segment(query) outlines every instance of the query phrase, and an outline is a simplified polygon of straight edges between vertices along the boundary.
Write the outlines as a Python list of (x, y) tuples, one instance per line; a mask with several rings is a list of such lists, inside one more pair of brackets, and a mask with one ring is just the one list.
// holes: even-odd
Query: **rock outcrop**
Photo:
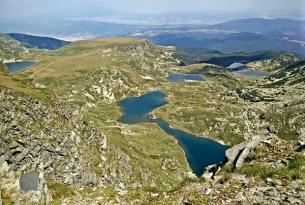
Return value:
[(215, 165), (209, 165), (209, 166), (205, 168), (205, 171), (203, 175), (201, 176), (205, 179), (213, 179), (215, 175), (220, 169), (220, 165), (213, 164)]
[[(31, 171), (39, 172), (39, 183), (45, 177), (75, 187), (90, 186), (93, 184), (100, 184), (103, 180), (103, 172), (106, 172), (103, 165), (106, 158), (107, 140), (104, 134), (83, 120), (80, 112), (59, 103), (55, 105), (49, 105), (39, 100), (5, 88), (0, 88), (0, 110), (1, 114), (0, 123), (0, 178), (5, 177), (6, 180), (0, 179), (0, 188), (9, 191), (13, 189), (22, 191), (19, 186), (21, 184), (15, 182), (20, 176)], [(36, 191), (42, 192), (44, 186), (39, 184)], [(92, 156), (93, 151), (96, 155)]]
[(226, 153), (226, 157), (228, 161), (228, 163), (234, 163), (232, 164), (236, 167), (240, 167), (244, 162), (249, 153), (254, 150), (257, 145), (261, 142), (262, 139), (263, 138), (257, 135), (255, 136), (253, 136), (251, 140), (243, 142), (239, 144), (235, 145), (227, 150)]
[(297, 152), (301, 152), (305, 150), (305, 143), (302, 141), (298, 141), (296, 145), (296, 150)]

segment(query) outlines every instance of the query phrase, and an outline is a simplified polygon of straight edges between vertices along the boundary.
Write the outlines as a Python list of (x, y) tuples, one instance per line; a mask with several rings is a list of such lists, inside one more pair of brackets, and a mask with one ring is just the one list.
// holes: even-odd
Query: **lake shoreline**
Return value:
[[(154, 110), (159, 108), (169, 103), (164, 99), (167, 95), (160, 91), (153, 91), (137, 97), (126, 98), (122, 100), (117, 103), (120, 107), (120, 111), (122, 112), (122, 116), (117, 121), (126, 124), (151, 123), (156, 123), (162, 131), (171, 136), (175, 138), (180, 146), (183, 150), (184, 154), (189, 166), (193, 172), (197, 177), (201, 177), (203, 174), (205, 169), (208, 165), (217, 164), (221, 164), (225, 159), (225, 152), (228, 146), (207, 137), (200, 137), (184, 131), (176, 129), (162, 119), (157, 117), (154, 113)], [(210, 157), (203, 157), (208, 156)]]
[(25, 61), (17, 60), (19, 61), (9, 62), (4, 63), (4, 64), (6, 68), (9, 73), (14, 73), (23, 71), (37, 64), (39, 62), (32, 60), (23, 60)]

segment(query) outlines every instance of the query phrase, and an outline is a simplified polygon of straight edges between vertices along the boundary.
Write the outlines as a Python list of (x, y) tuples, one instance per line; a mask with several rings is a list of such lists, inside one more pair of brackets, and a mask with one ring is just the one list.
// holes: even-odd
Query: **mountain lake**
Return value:
[(204, 173), (204, 169), (209, 165), (216, 164), (220, 164), (225, 158), (225, 152), (228, 146), (219, 143), (206, 137), (200, 137), (171, 127), (168, 123), (163, 120), (159, 118), (153, 119), (150, 114), (154, 110), (158, 108), (167, 104), (166, 99), (166, 94), (160, 91), (153, 91), (138, 97), (130, 97), (118, 102), (118, 106), (119, 105), (123, 114), (118, 120), (119, 122), (127, 124), (134, 124), (148, 122), (153, 123), (157, 123), (160, 128), (166, 133), (172, 136), (177, 140), (179, 144), (183, 149), (188, 163), (194, 174), (199, 177)]

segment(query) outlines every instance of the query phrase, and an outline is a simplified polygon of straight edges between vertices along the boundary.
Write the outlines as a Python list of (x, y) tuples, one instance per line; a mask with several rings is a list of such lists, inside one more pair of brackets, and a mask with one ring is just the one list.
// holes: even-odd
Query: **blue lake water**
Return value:
[(241, 69), (243, 70), (234, 71), (233, 74), (238, 75), (242, 77), (258, 78), (264, 78), (269, 76), (268, 72), (259, 71), (247, 69)]
[(20, 177), (20, 181), (19, 182), (21, 190), (23, 190), (25, 192), (33, 191), (37, 191), (38, 190), (39, 182), (39, 172), (31, 172), (29, 173), (24, 174)]
[(36, 63), (36, 61), (20, 61), (22, 62), (18, 62), (6, 63), (5, 64), (9, 72), (15, 72), (20, 71), (29, 67), (30, 67)]
[(167, 104), (166, 100), (165, 99), (166, 95), (162, 92), (158, 91), (154, 91), (138, 97), (133, 97), (127, 98), (117, 103), (120, 107), (123, 114), (118, 120), (120, 122), (127, 124), (134, 124), (144, 122), (150, 122), (150, 118), (149, 113), (153, 111), (153, 110), (166, 104)]
[(169, 124), (160, 118), (152, 119), (149, 114), (151, 112), (155, 109), (168, 103), (165, 100), (166, 95), (159, 91), (154, 91), (138, 97), (133, 97), (123, 100), (118, 103), (120, 106), (123, 113), (122, 117), (117, 120), (122, 123), (131, 124), (135, 124), (143, 122), (153, 122), (157, 123), (162, 130), (168, 134), (174, 137), (178, 140), (179, 144), (183, 149), (185, 153), (186, 158), (189, 165), (195, 174), (199, 177), (203, 174), (205, 167), (212, 164), (218, 164), (222, 162), (225, 158), (225, 152), (228, 147), (208, 138), (204, 137), (199, 137), (183, 131), (172, 128)]
[(178, 73), (174, 73), (170, 75), (166, 78), (170, 81), (173, 82), (177, 82), (194, 81), (201, 81), (205, 80), (203, 76), (199, 74), (186, 74)]

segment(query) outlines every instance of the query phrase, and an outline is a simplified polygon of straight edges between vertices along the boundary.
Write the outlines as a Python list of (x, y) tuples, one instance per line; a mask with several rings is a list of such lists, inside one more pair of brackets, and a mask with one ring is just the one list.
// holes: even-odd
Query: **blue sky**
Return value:
[(235, 14), (241, 18), (246, 14), (251, 14), (255, 17), (264, 17), (277, 18), (282, 17), (305, 18), (305, 0), (0, 0), (0, 19), (18, 19), (43, 17), (52, 16), (57, 16), (61, 18), (82, 18), (98, 16), (113, 16), (127, 14), (164, 13), (181, 12), (187, 13), (198, 12), (205, 12), (219, 14)]

